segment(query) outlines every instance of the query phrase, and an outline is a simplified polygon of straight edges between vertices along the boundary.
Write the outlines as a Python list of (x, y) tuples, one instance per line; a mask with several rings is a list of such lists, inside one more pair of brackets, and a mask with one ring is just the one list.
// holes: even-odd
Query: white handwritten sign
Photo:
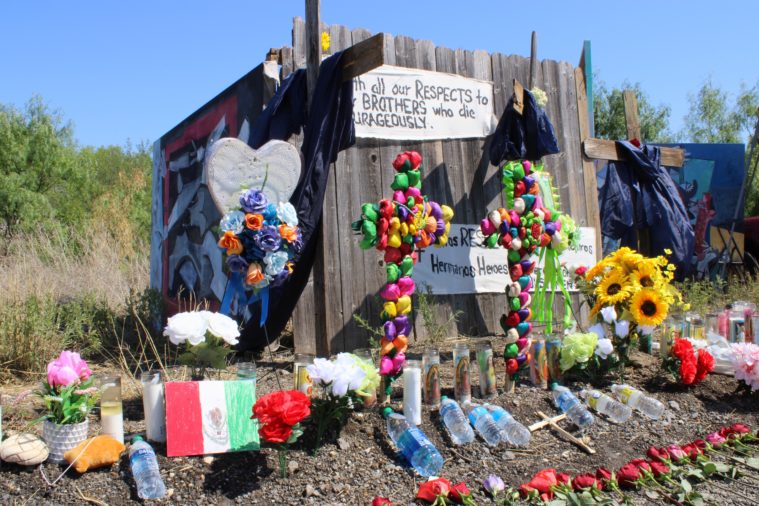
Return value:
[[(484, 239), (478, 225), (469, 225), (451, 224), (448, 245), (440, 248), (431, 247), (420, 253), (413, 275), (415, 281), (420, 287), (429, 286), (433, 294), (496, 293), (503, 293), (507, 284), (511, 283), (506, 251), (502, 248), (487, 248), (483, 246)], [(577, 251), (567, 250), (559, 256), (562, 264), (591, 266), (596, 263), (595, 240), (595, 230), (590, 227), (581, 227), (581, 240)], [(567, 290), (572, 292), (577, 290), (572, 281), (572, 275), (564, 268), (564, 274)], [(533, 261), (538, 261), (537, 256), (532, 256)]]
[(384, 65), (353, 80), (354, 94), (354, 119), (357, 137), (399, 140), (417, 140), (471, 138), (483, 138), (493, 132), (497, 123), (493, 110), (493, 83), (456, 75)]

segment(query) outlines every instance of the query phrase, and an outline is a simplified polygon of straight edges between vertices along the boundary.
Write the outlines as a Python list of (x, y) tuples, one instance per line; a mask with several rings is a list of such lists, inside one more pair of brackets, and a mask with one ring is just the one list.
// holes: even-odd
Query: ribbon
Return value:
[[(229, 278), (221, 304), (220, 313), (227, 315), (237, 314), (241, 308), (245, 307), (257, 301), (261, 301), (261, 306), (260, 327), (263, 327), (268, 317), (269, 295), (269, 287), (267, 286), (257, 291), (255, 291), (248, 297), (244, 288), (242, 274), (238, 272), (233, 272)], [(235, 301), (236, 301), (234, 312), (231, 307)]]
[[(535, 293), (535, 320), (546, 323), (546, 332), (552, 332), (553, 320), (553, 304), (556, 290), (560, 290), (564, 297), (564, 311), (563, 324), (566, 329), (572, 324), (572, 317), (571, 300), (567, 291), (558, 252), (550, 248), (541, 248), (539, 262), (543, 261), (545, 278), (542, 284), (540, 283), (542, 271), (537, 274)], [(547, 303), (546, 302), (547, 292), (550, 292)]]

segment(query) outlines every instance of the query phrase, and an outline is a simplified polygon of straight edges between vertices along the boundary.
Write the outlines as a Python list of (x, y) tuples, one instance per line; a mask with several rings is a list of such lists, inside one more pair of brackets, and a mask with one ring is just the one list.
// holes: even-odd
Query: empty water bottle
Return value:
[(612, 421), (616, 423), (623, 423), (627, 421), (632, 414), (632, 409), (624, 404), (620, 403), (609, 396), (597, 390), (583, 390), (580, 394), (584, 399), (587, 405), (599, 413), (607, 416)]
[(652, 397), (648, 396), (642, 391), (625, 384), (620, 385), (616, 384), (611, 387), (612, 391), (619, 400), (619, 401), (640, 412), (654, 420), (660, 419), (665, 409), (664, 404)]
[(156, 456), (151, 446), (139, 436), (135, 436), (132, 440), (129, 451), (129, 457), (131, 470), (137, 487), (138, 496), (143, 499), (158, 499), (163, 498), (166, 494), (166, 487), (161, 477)]
[(441, 455), (432, 443), (420, 429), (410, 424), (403, 415), (396, 413), (388, 406), (383, 413), (387, 422), (387, 430), (389, 436), (396, 446), (411, 465), (419, 474), (426, 477), (437, 476), (442, 468), (444, 461)]
[(452, 441), (455, 445), (468, 444), (474, 440), (474, 432), (468, 421), (466, 416), (456, 401), (445, 396), (441, 397), (441, 406), (439, 412), (442, 419), (448, 431)]
[(487, 409), (480, 405), (468, 403), (463, 405), (470, 422), (474, 427), (477, 432), (489, 446), (496, 446), (503, 438), (501, 430), (495, 422)]
[(490, 404), (483, 405), (488, 411), (501, 430), (506, 442), (516, 446), (526, 446), (529, 442), (531, 438), (531, 433), (526, 427), (514, 419), (514, 418), (507, 410), (502, 407)]
[(592, 425), (594, 418), (592, 414), (587, 410), (583, 404), (568, 388), (556, 384), (553, 388), (553, 397), (555, 405), (561, 411), (566, 414), (568, 419), (574, 423), (582, 430)]

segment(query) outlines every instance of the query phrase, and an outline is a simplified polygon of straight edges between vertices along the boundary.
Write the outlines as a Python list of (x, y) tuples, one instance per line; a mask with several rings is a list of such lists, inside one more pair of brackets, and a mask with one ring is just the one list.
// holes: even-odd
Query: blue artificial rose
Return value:
[(268, 252), (264, 258), (264, 262), (266, 266), (264, 270), (266, 274), (273, 277), (280, 273), (284, 269), (286, 264), (289, 259), (287, 253), (283, 251)]
[(280, 202), (277, 208), (277, 215), (280, 220), (290, 226), (294, 227), (298, 225), (298, 218), (297, 213), (293, 205), (288, 202)]
[(300, 254), (303, 249), (304, 244), (303, 243), (302, 236), (298, 233), (298, 238), (292, 243), (291, 244), (292, 251), (296, 254)]
[(268, 204), (263, 212), (263, 216), (266, 223), (272, 225), (277, 225), (280, 224), (276, 221), (277, 217), (277, 212), (276, 207), (272, 204)]
[(269, 204), (268, 200), (264, 193), (256, 189), (249, 189), (244, 191), (240, 197), (240, 203), (243, 210), (249, 213), (259, 214), (263, 214)]
[(281, 242), (281, 237), (278, 230), (275, 226), (266, 225), (259, 230), (254, 239), (257, 246), (262, 250), (268, 252), (276, 251), (280, 248)]
[(281, 271), (275, 276), (274, 276), (270, 283), (271, 286), (274, 287), (280, 286), (287, 278), (290, 274), (289, 269), (285, 269)]
[(237, 235), (241, 233), (245, 226), (245, 214), (240, 211), (231, 211), (222, 218), (220, 222), (220, 227), (222, 234), (225, 232), (230, 231)]
[(249, 265), (249, 264), (244, 258), (239, 255), (231, 255), (227, 257), (227, 263), (228, 267), (231, 272), (246, 273)]

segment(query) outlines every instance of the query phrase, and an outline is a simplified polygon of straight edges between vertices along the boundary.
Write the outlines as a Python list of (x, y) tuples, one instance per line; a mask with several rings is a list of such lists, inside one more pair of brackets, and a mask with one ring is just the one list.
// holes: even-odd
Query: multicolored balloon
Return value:
[(384, 335), (380, 342), (381, 350), (380, 374), (392, 378), (398, 377), (404, 362), (411, 326), (408, 315), (412, 312), (412, 296), (415, 290), (415, 284), (412, 278), (414, 266), (417, 260), (417, 252), (430, 246), (441, 247), (447, 243), (453, 211), (450, 207), (430, 200), (421, 193), (422, 156), (416, 151), (406, 151), (398, 155), (392, 164), (396, 172), (391, 187), (393, 191), (392, 198), (381, 200), (378, 204), (366, 203), (362, 205), (361, 219), (352, 224), (352, 229), (364, 236), (358, 245), (363, 249), (375, 248), (384, 252), (387, 283), (379, 293), (384, 302), (381, 316), (384, 322)]

